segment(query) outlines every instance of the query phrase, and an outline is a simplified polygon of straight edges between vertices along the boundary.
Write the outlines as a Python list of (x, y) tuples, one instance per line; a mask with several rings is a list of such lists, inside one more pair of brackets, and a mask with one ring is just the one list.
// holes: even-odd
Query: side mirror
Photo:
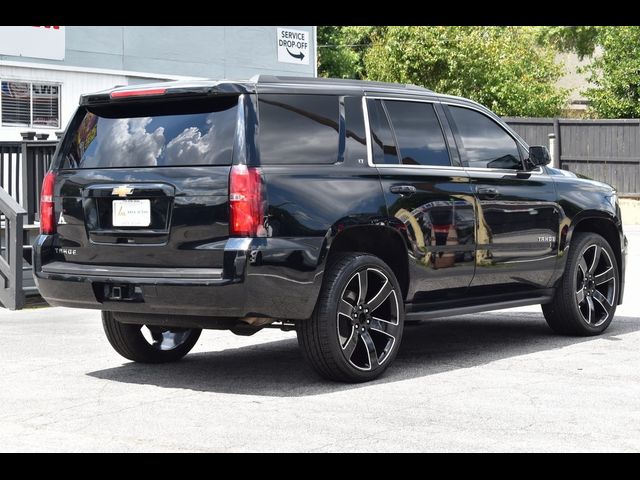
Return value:
[(546, 146), (529, 146), (529, 163), (535, 167), (536, 166), (548, 165), (552, 161), (548, 150)]

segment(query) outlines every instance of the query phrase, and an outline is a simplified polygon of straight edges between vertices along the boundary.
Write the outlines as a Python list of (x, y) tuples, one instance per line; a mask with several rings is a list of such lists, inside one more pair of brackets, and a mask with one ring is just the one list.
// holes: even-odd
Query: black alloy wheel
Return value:
[(616, 276), (612, 258), (605, 248), (595, 243), (586, 247), (581, 254), (576, 273), (576, 301), (583, 319), (587, 324), (598, 327), (608, 320), (613, 313), (616, 294)]
[(193, 348), (200, 336), (202, 329), (158, 326), (151, 326), (122, 323), (117, 320), (112, 312), (102, 311), (102, 317), (104, 330), (111, 345), (119, 354), (130, 360), (143, 363), (163, 363), (176, 361), (182, 358)]
[(319, 374), (328, 379), (346, 382), (361, 382), (371, 380), (382, 374), (393, 361), (401, 343), (404, 321), (404, 305), (401, 289), (394, 273), (380, 258), (364, 253), (336, 253), (328, 261), (322, 288), (313, 314), (310, 319), (297, 322), (298, 340), (306, 359)]
[(616, 258), (610, 245), (602, 236), (589, 232), (576, 232), (573, 236), (567, 257), (564, 275), (560, 280), (552, 301), (542, 306), (543, 313), (550, 327), (558, 333), (568, 335), (587, 336), (600, 334), (609, 326), (614, 316), (618, 301), (619, 289), (619, 272)]
[(400, 328), (399, 321), (399, 300), (391, 281), (383, 271), (375, 268), (364, 268), (353, 275), (343, 290), (337, 315), (337, 330), (342, 351), (346, 359), (354, 368), (365, 371), (377, 368), (387, 360), (398, 338)]

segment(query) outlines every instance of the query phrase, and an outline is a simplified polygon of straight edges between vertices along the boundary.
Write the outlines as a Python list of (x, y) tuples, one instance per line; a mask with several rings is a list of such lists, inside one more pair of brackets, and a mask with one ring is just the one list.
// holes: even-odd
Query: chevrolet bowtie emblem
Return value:
[(112, 195), (115, 195), (119, 197), (125, 197), (133, 193), (134, 189), (135, 188), (125, 185), (113, 188)]

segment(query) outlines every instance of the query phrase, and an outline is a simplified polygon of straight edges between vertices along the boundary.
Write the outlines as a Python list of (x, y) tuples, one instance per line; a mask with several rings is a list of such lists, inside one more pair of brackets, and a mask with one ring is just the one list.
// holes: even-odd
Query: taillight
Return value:
[(242, 165), (236, 165), (231, 168), (229, 187), (230, 217), (230, 236), (257, 236), (262, 233), (263, 215), (262, 193), (261, 172), (259, 168)]
[(115, 91), (110, 94), (110, 98), (114, 99), (117, 98), (135, 97), (144, 96), (149, 96), (164, 95), (166, 92), (166, 88), (153, 88), (149, 89), (143, 89), (125, 90)]
[(42, 185), (40, 201), (40, 233), (48, 235), (54, 234), (56, 230), (56, 225), (54, 207), (54, 188), (56, 175), (52, 172), (48, 172), (45, 176)]

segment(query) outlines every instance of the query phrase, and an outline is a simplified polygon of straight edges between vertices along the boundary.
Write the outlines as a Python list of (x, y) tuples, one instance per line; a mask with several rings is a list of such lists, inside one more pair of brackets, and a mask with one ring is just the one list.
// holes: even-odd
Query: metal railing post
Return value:
[(555, 118), (553, 123), (554, 135), (555, 139), (553, 151), (552, 156), (555, 160), (554, 161), (554, 165), (557, 168), (562, 168), (562, 161), (561, 154), (562, 156), (561, 143), (561, 135), (560, 120), (557, 118)]
[(549, 147), (548, 147), (551, 159), (551, 166), (554, 168), (558, 168), (558, 162), (556, 150), (556, 138), (554, 133), (550, 133), (549, 135), (548, 133), (548, 139)]

